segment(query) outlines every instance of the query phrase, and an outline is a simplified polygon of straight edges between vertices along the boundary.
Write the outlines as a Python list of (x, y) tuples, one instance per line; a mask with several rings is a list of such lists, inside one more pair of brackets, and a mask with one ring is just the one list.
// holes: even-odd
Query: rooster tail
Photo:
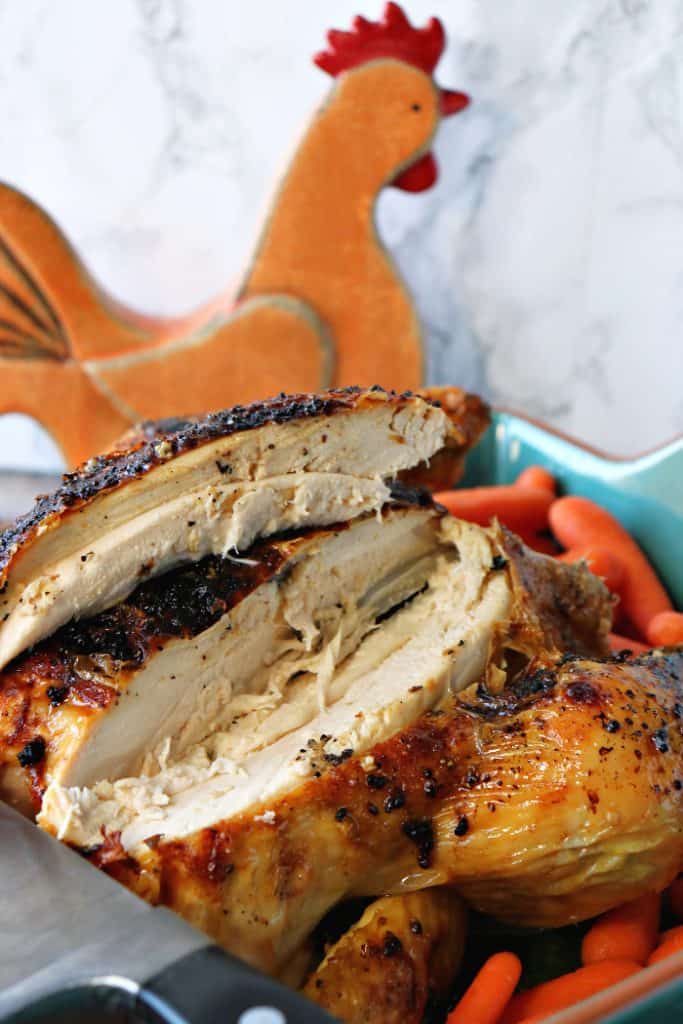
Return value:
[(84, 354), (75, 330), (78, 324), (85, 324), (84, 340), (106, 338), (116, 323), (105, 308), (100, 294), (60, 230), (39, 206), (10, 186), (0, 183), (0, 414), (18, 412), (36, 419), (53, 437), (71, 466), (96, 451), (102, 450), (129, 425), (129, 420), (103, 393), (80, 362)]
[(173, 322), (145, 317), (126, 309), (112, 299), (97, 285), (62, 232), (45, 211), (25, 195), (8, 185), (0, 183), (0, 358), (59, 363), (74, 359), (78, 361), (107, 357), (157, 342), (173, 327)]
[(68, 333), (54, 298), (57, 274), (67, 272), (77, 258), (55, 225), (40, 208), (24, 195), (9, 186), (0, 183), (0, 357), (7, 360), (26, 359), (58, 363), (66, 361), (72, 354)]

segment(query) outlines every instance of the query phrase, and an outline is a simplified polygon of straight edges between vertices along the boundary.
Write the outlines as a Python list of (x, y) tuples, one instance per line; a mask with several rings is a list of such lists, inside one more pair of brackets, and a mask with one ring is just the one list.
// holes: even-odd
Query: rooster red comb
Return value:
[(401, 8), (395, 2), (388, 2), (380, 22), (371, 22), (361, 16), (354, 17), (351, 31), (330, 30), (327, 35), (328, 48), (314, 56), (315, 64), (333, 77), (358, 65), (380, 58), (394, 58), (410, 64), (429, 74), (435, 69), (444, 48), (445, 36), (442, 24), (438, 18), (431, 18), (425, 27), (419, 29), (412, 26)]

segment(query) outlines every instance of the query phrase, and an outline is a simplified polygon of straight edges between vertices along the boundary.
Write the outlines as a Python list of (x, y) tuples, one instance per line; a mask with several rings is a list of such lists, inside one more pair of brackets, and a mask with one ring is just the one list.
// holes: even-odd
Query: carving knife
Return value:
[(333, 1019), (315, 1005), (220, 950), (211, 941), (166, 908), (153, 908), (10, 808), (0, 803), (0, 1020), (5, 1024), (47, 1024), (51, 1022), (164, 1021), (170, 1024), (302, 1024), (332, 1024)]

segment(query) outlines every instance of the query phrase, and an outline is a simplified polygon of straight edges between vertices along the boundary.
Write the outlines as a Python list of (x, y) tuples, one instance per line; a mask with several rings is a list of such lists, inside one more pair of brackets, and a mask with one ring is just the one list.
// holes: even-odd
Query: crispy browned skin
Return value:
[(514, 599), (511, 614), (498, 624), (492, 638), (486, 683), (493, 691), (502, 688), (506, 674), (542, 652), (548, 655), (570, 653), (601, 657), (609, 653), (608, 636), (612, 621), (613, 600), (602, 580), (590, 573), (582, 563), (573, 563), (571, 573), (566, 572), (567, 566), (553, 558), (533, 552), (524, 545), (518, 537), (497, 524), (488, 529), (499, 555), (493, 558), (492, 571), (508, 572)]
[[(501, 547), (506, 557), (516, 592), (526, 605), (524, 612), (520, 611), (515, 621), (501, 624), (498, 639), (499, 646), (534, 654), (555, 651), (602, 656), (608, 653), (608, 633), (611, 628), (614, 601), (601, 580), (579, 564), (574, 565), (575, 572), (569, 576), (563, 571), (564, 566), (554, 558), (536, 553), (527, 548), (517, 536), (503, 527), (497, 527)], [(535, 635), (532, 645), (524, 638), (531, 631)]]
[(468, 450), (476, 444), (490, 423), (490, 408), (479, 396), (468, 393), (457, 387), (442, 386), (419, 389), (417, 393), (428, 401), (439, 404), (459, 430), (459, 436), (454, 439), (454, 443), (446, 446), (430, 460), (429, 466), (419, 466), (401, 475), (406, 482), (435, 491), (447, 489), (453, 486), (463, 475), (465, 459)]
[(466, 912), (463, 902), (453, 890), (438, 887), (419, 892), (381, 898), (368, 907), (361, 918), (327, 953), (323, 961), (306, 983), (303, 993), (345, 1024), (421, 1024), (428, 1001), (445, 999), (462, 960), (466, 931)]
[(263, 807), (180, 840), (157, 840), (138, 861), (125, 854), (115, 836), (90, 856), (150, 900), (166, 903), (229, 949), (267, 970), (276, 972), (302, 944), (325, 913), (340, 900), (447, 883), (455, 886), (476, 908), (515, 923), (552, 927), (587, 918), (653, 889), (663, 889), (677, 873), (683, 856), (683, 750), (683, 649), (668, 649), (634, 659), (538, 661), (498, 697), (471, 689), (373, 750), (374, 764), (353, 757), (270, 804), (268, 820), (256, 820)]
[[(283, 395), (245, 406), (237, 406), (202, 417), (179, 418), (144, 424), (124, 437), (112, 451), (91, 459), (72, 473), (65, 475), (63, 483), (55, 492), (39, 497), (31, 510), (0, 535), (0, 587), (4, 582), (14, 559), (23, 546), (32, 542), (36, 534), (64, 517), (78, 511), (102, 494), (116, 489), (143, 476), (157, 466), (203, 445), (238, 432), (256, 429), (270, 423), (276, 424), (347, 413), (384, 400), (399, 409), (415, 399), (412, 393), (398, 394), (376, 386), (369, 389), (351, 387), (334, 389), (318, 394)], [(480, 400), (457, 389), (447, 389), (450, 397), (443, 403), (455, 429), (447, 450), (446, 463), (460, 467), (465, 452), (477, 440), (488, 421), (488, 409)], [(445, 468), (439, 459), (439, 486)], [(427, 394), (427, 399), (435, 404), (438, 399)]]
[[(415, 486), (424, 486), (436, 491), (453, 485), (461, 475), (467, 450), (474, 446), (490, 424), (490, 407), (481, 397), (454, 386), (435, 386), (417, 390), (415, 394), (432, 404), (440, 406), (448, 416), (456, 429), (452, 444), (433, 457), (428, 467), (422, 466), (401, 475), (405, 481)], [(158, 421), (147, 420), (137, 424), (123, 435), (112, 448), (112, 452), (124, 452), (133, 447), (153, 441), (160, 441), (173, 432), (182, 431), (190, 423), (200, 422), (200, 417), (177, 417)], [(354, 389), (339, 389), (346, 391)]]

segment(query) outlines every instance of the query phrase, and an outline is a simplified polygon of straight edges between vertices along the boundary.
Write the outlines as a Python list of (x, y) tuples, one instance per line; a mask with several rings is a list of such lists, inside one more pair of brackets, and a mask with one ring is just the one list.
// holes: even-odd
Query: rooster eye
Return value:
[(411, 107), (412, 111), (420, 111), (421, 109), (421, 104), (417, 103), (413, 103)]

